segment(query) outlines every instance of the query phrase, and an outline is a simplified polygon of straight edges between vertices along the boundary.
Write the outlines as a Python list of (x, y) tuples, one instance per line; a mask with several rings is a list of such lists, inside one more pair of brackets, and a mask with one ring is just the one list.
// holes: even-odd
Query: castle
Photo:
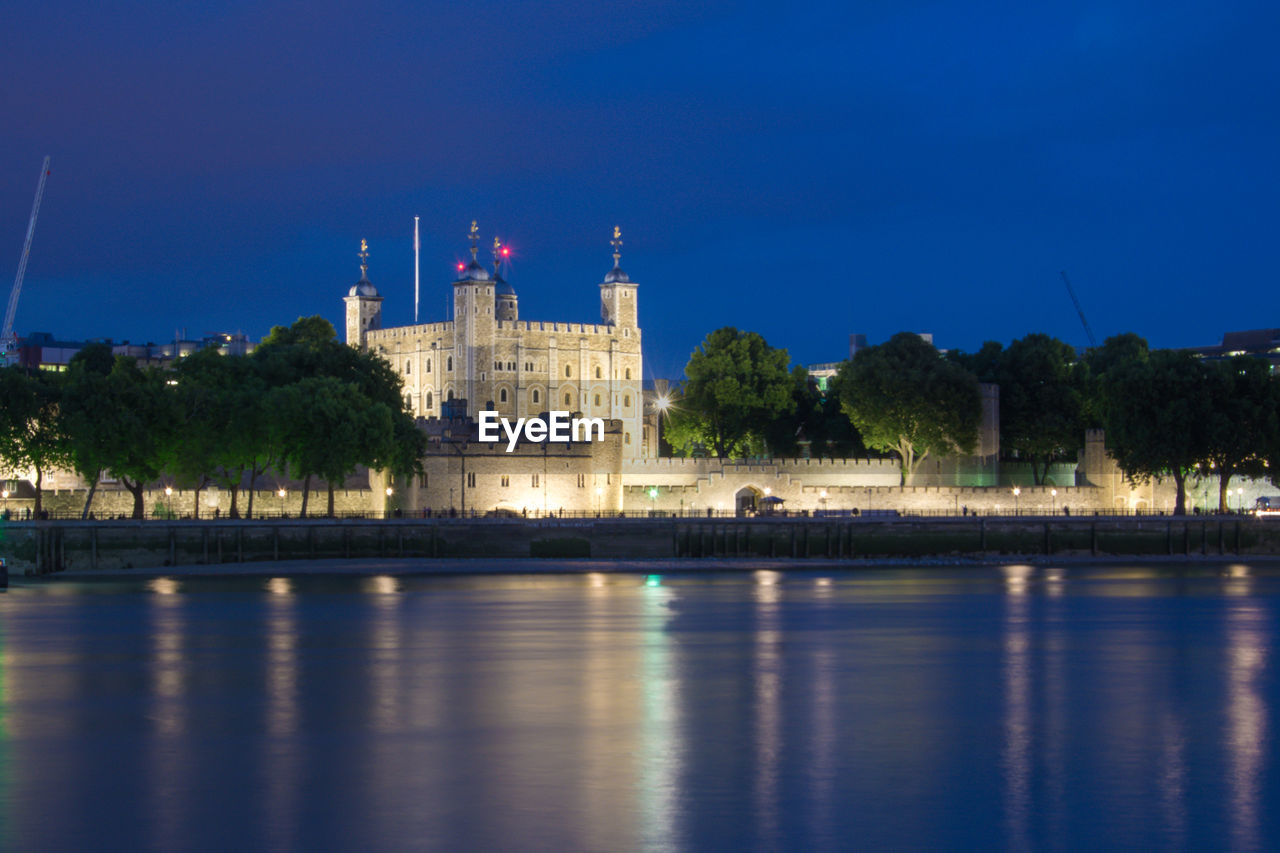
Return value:
[(614, 264), (600, 283), (601, 324), (520, 320), (516, 290), (501, 277), (501, 263), (507, 252), (498, 239), (494, 241), (494, 266), (492, 272), (478, 262), (478, 226), (472, 221), (469, 237), (471, 261), (460, 266), (453, 285), (453, 317), (449, 321), (388, 328), (381, 327), (382, 297), (367, 276), (367, 245), (362, 242), (361, 278), (345, 296), (345, 341), (352, 346), (370, 349), (385, 357), (402, 377), (406, 405), (417, 418), (466, 417), (474, 420), (483, 409), (513, 420), (559, 409), (621, 422), (622, 458), (639, 458), (646, 448), (643, 421), (641, 332), (638, 323), (637, 286), (620, 267), (621, 233), (615, 226), (612, 242)]

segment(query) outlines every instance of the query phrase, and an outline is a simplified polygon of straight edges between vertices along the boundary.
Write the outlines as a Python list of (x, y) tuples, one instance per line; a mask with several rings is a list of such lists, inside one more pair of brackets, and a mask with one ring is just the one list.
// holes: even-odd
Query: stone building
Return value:
[(516, 291), (501, 276), (504, 248), (495, 237), (493, 270), (478, 263), (478, 228), (471, 223), (471, 263), (461, 264), (453, 284), (452, 318), (447, 321), (389, 328), (382, 328), (382, 297), (367, 276), (367, 246), (362, 242), (361, 278), (346, 295), (346, 343), (378, 352), (388, 360), (402, 377), (406, 402), (415, 416), (429, 419), (458, 414), (475, 419), (483, 409), (513, 420), (552, 410), (564, 410), (621, 422), (622, 455), (629, 458), (642, 456), (643, 420), (641, 333), (638, 323), (637, 286), (620, 266), (621, 234), (615, 227), (612, 243), (614, 264), (599, 285), (601, 323), (583, 323), (521, 320)]

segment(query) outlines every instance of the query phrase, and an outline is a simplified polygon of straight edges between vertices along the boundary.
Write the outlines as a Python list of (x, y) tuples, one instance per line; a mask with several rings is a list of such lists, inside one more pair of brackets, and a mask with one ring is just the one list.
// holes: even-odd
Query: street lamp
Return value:
[(828, 494), (827, 490), (823, 489), (820, 493), (820, 502), (822, 506), (822, 511), (825, 516), (827, 506)]
[(651, 501), (651, 518), (655, 510), (656, 504), (656, 499), (658, 495), (658, 488), (655, 486), (648, 489), (648, 495)]
[(1056, 515), (1056, 498), (1057, 492), (1056, 488), (1051, 489), (1051, 506), (1052, 510), (1051, 514)]
[(285, 514), (285, 501), (287, 493), (285, 489), (281, 486), (276, 493), (281, 502), (281, 517), (283, 518)]
[(173, 490), (170, 486), (166, 486), (164, 490), (168, 505), (168, 514), (171, 519), (173, 517), (172, 504), (172, 494)]
[(1015, 498), (1015, 516), (1020, 515), (1019, 509), (1019, 505), (1020, 487), (1015, 486), (1012, 491)]
[(598, 486), (595, 488), (596, 502), (596, 511), (598, 516), (600, 514), (602, 507), (602, 497), (603, 491), (602, 487)]
[(1238, 503), (1240, 512), (1243, 513), (1243, 496), (1242, 498), (1243, 491), (1242, 487), (1238, 487), (1236, 491), (1237, 491)]

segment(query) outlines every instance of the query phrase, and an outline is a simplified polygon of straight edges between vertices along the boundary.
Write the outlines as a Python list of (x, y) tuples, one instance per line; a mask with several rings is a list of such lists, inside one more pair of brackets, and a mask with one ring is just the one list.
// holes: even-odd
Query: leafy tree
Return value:
[(111, 398), (107, 390), (108, 377), (114, 368), (115, 360), (110, 345), (103, 343), (90, 343), (70, 359), (63, 399), (63, 419), (69, 445), (70, 465), (89, 485), (81, 518), (88, 517), (101, 476), (108, 464), (109, 449), (113, 439), (105, 425), (111, 423)]
[(132, 359), (121, 357), (115, 363), (103, 386), (103, 394), (97, 411), (102, 416), (96, 427), (101, 433), (101, 457), (107, 471), (116, 477), (134, 498), (132, 518), (144, 518), (144, 488), (159, 478), (175, 433), (177, 413), (168, 381), (171, 376), (154, 369), (141, 370)]
[(994, 341), (986, 341), (976, 353), (969, 354), (959, 350), (952, 350), (947, 353), (947, 359), (959, 365), (975, 376), (980, 382), (989, 383), (999, 383), (999, 373), (1005, 352), (1001, 343)]
[(1086, 423), (1093, 427), (1103, 427), (1107, 419), (1106, 376), (1117, 375), (1120, 371), (1138, 363), (1145, 362), (1149, 357), (1150, 351), (1146, 340), (1133, 333), (1123, 333), (1106, 339), (1102, 346), (1090, 349), (1085, 356), (1084, 391), (1083, 407)]
[(60, 407), (64, 382), (58, 374), (11, 366), (0, 369), (0, 458), (16, 468), (31, 467), (35, 472), (35, 513), (38, 518), (42, 511), (42, 485), (44, 473), (54, 467), (68, 464), (70, 456), (62, 421)]
[(720, 457), (741, 456), (753, 448), (762, 449), (763, 426), (779, 416), (794, 411), (795, 403), (792, 396), (795, 381), (789, 373), (787, 350), (771, 348), (759, 334), (725, 327), (711, 333), (693, 353), (685, 369), (686, 377), (680, 411), (672, 420), (667, 436), (673, 447), (688, 453), (700, 444)]
[(880, 345), (860, 350), (853, 360), (843, 363), (836, 377), (836, 391), (844, 408), (866, 445), (876, 450), (897, 452), (902, 462), (902, 483), (909, 486), (919, 465), (929, 454), (971, 452), (976, 443), (982, 404), (975, 376), (956, 364), (942, 358), (933, 346), (915, 334), (902, 332)]
[(1185, 514), (1186, 477), (1210, 454), (1210, 424), (1213, 419), (1213, 403), (1206, 365), (1183, 351), (1156, 350), (1145, 359), (1133, 359), (1108, 368), (1102, 379), (1107, 443), (1110, 452), (1131, 482), (1142, 482), (1154, 475), (1171, 474), (1176, 484), (1175, 514)]
[(1000, 427), (1002, 448), (1030, 461), (1034, 483), (1042, 485), (1050, 463), (1069, 454), (1079, 445), (1085, 425), (1083, 372), (1076, 365), (1075, 351), (1070, 345), (1043, 334), (1031, 334), (1014, 342), (1001, 353), (995, 371), (995, 379), (1000, 389)]
[(761, 430), (766, 440), (770, 454), (776, 456), (793, 456), (800, 454), (800, 440), (808, 441), (811, 455), (839, 457), (864, 454), (866, 450), (835, 395), (823, 392), (815, 378), (809, 375), (805, 367), (797, 366), (792, 369), (791, 395), (794, 406), (793, 410), (778, 416), (764, 425)]
[(1267, 362), (1259, 358), (1242, 357), (1221, 361), (1204, 363), (1210, 398), (1206, 459), (1219, 477), (1219, 512), (1227, 512), (1230, 480), (1236, 474), (1257, 478), (1266, 475), (1266, 445), (1278, 431), (1276, 389)]

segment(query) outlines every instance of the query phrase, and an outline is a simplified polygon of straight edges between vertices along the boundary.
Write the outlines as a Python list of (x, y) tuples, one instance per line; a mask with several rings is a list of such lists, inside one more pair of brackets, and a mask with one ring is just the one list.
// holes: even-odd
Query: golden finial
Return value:
[(471, 253), (473, 262), (475, 262), (478, 251), (478, 242), (479, 241), (477, 220), (473, 220), (470, 227), (469, 236), (471, 243)]
[(362, 238), (361, 243), (361, 251), (357, 254), (361, 259), (361, 266), (362, 280), (367, 279), (367, 261), (368, 255), (367, 248), (367, 240)]
[(613, 255), (615, 263), (615, 269), (620, 265), (620, 250), (623, 243), (619, 226), (615, 225), (613, 232), (613, 237), (610, 243), (614, 250)]

